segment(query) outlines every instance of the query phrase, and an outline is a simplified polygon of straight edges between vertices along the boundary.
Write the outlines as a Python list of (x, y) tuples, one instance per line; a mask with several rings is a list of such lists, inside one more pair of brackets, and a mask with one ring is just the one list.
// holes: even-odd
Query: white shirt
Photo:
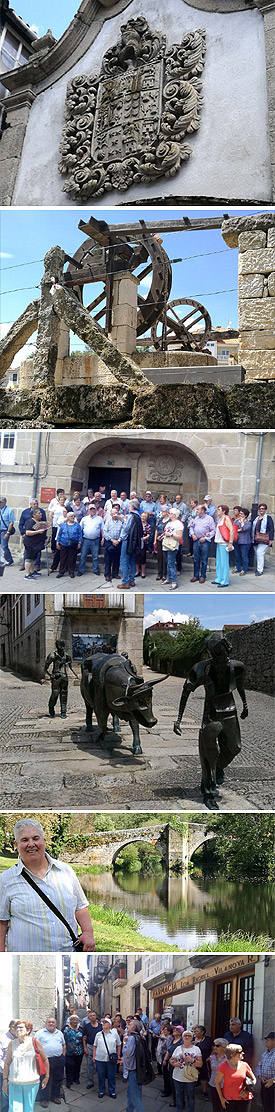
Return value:
[[(182, 1045), (175, 1048), (172, 1057), (181, 1059), (181, 1058), (185, 1059), (186, 1055), (188, 1056), (192, 1056), (194, 1066), (196, 1066), (196, 1059), (201, 1057), (201, 1051), (199, 1047), (191, 1045), (191, 1047), (187, 1048)], [(175, 1080), (186, 1083), (193, 1083), (189, 1080), (183, 1076), (183, 1069), (179, 1067), (174, 1067), (173, 1072), (173, 1080)]]
[[(96, 1048), (96, 1060), (106, 1062), (108, 1062), (108, 1055), (103, 1036), (103, 1032), (98, 1032), (94, 1041), (94, 1045)], [(104, 1031), (104, 1036), (108, 1047), (109, 1053), (115, 1053), (121, 1045), (121, 1039), (116, 1029), (112, 1029), (106, 1034)]]
[(40, 1078), (37, 1070), (35, 1054), (31, 1035), (24, 1042), (20, 1042), (17, 1038), (12, 1043), (12, 1060), (9, 1072), (9, 1081), (13, 1084), (35, 1084), (39, 1082)]
[(83, 536), (88, 539), (95, 539), (100, 537), (102, 532), (103, 519), (98, 515), (91, 516), (89, 513), (82, 518), (80, 522), (81, 528), (83, 532)]

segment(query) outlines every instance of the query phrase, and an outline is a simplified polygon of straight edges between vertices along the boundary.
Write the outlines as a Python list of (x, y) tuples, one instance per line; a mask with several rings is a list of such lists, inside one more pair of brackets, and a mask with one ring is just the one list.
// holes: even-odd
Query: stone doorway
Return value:
[(105, 485), (106, 489), (106, 499), (110, 497), (111, 490), (116, 489), (119, 496), (122, 491), (125, 491), (128, 498), (131, 488), (131, 468), (114, 468), (111, 463), (106, 468), (98, 466), (89, 468), (89, 480), (88, 478), (89, 489), (93, 489), (94, 492), (98, 490), (100, 485)]

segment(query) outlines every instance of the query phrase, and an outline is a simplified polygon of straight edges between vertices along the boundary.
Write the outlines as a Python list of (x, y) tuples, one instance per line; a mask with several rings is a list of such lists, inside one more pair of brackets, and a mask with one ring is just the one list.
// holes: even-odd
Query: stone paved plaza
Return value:
[[(22, 561), (16, 556), (15, 563), (11, 567), (5, 566), (2, 588), (12, 593), (33, 591), (37, 589), (41, 592), (57, 592), (62, 589), (69, 590), (74, 582), (74, 589), (83, 592), (108, 592), (118, 588), (121, 581), (118, 577), (111, 584), (105, 582), (103, 558), (101, 553), (99, 559), (100, 575), (95, 575), (92, 571), (91, 558), (88, 557), (84, 574), (79, 577), (76, 572), (74, 581), (67, 575), (61, 579), (57, 578), (57, 573), (49, 574), (49, 569), (52, 562), (52, 554), (49, 549), (47, 567), (45, 551), (42, 555), (41, 572), (35, 580), (27, 581), (23, 572), (19, 570)], [(274, 557), (268, 553), (265, 557), (265, 569), (262, 576), (256, 577), (251, 567), (245, 576), (241, 576), (230, 571), (230, 579), (229, 586), (225, 588), (226, 592), (243, 594), (253, 592), (269, 593), (274, 590), (275, 583), (274, 568)], [(207, 577), (204, 584), (190, 582), (193, 572), (193, 560), (185, 555), (182, 564), (182, 571), (178, 578), (178, 595), (181, 591), (200, 594), (205, 592), (217, 595), (219, 588), (211, 582), (215, 579), (215, 561), (212, 557), (208, 562)], [(142, 593), (157, 593), (161, 592), (169, 594), (170, 589), (169, 584), (157, 580), (157, 566), (156, 557), (147, 555), (146, 574), (145, 579), (137, 576), (135, 582), (135, 592)]]
[[(84, 705), (77, 682), (69, 683), (68, 718), (62, 721), (58, 712), (54, 721), (48, 715), (49, 682), (38, 684), (5, 670), (1, 672), (2, 736), (0, 807), (6, 809), (52, 809), (147, 810), (180, 809), (206, 812), (200, 793), (200, 766), (198, 752), (198, 737), (203, 705), (202, 693), (191, 695), (183, 722), (182, 737), (173, 734), (173, 723), (182, 687), (181, 679), (171, 677), (154, 688), (153, 707), (159, 722), (152, 732), (141, 728), (142, 756), (133, 758), (131, 749), (132, 735), (128, 724), (123, 723), (117, 746), (112, 755), (96, 746), (97, 729), (92, 736), (86, 733)], [(242, 751), (227, 771), (225, 785), (219, 792), (220, 811), (267, 810), (273, 809), (272, 766), (273, 712), (275, 704), (270, 696), (248, 691), (249, 717), (241, 724), (243, 742)], [(156, 676), (148, 669), (144, 669), (145, 676)], [(238, 710), (242, 706), (237, 695)]]

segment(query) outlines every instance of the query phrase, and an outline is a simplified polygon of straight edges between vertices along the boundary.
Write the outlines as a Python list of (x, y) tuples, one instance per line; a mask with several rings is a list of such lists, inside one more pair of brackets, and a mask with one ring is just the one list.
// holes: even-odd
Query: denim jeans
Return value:
[(165, 550), (167, 565), (167, 579), (173, 583), (177, 583), (177, 572), (176, 561), (177, 549), (172, 551), (170, 550)]
[(177, 1112), (181, 1112), (185, 1106), (186, 1102), (187, 1112), (194, 1112), (195, 1100), (195, 1082), (182, 1082), (174, 1079), (175, 1090), (176, 1094), (176, 1106)]
[(128, 1076), (127, 1099), (126, 1112), (145, 1112), (142, 1097), (142, 1086), (138, 1084), (137, 1078), (137, 1074), (136, 1070), (130, 1070)]
[(115, 1095), (116, 1091), (116, 1063), (108, 1061), (106, 1062), (97, 1060), (96, 1063), (98, 1078), (99, 1093), (101, 1094), (105, 1093), (105, 1086), (106, 1078), (108, 1081), (108, 1092), (110, 1096)]
[(136, 566), (135, 554), (131, 554), (126, 552), (128, 538), (126, 537), (122, 542), (120, 562), (121, 573), (122, 577), (122, 581), (121, 585), (124, 586), (130, 583), (133, 583), (135, 578), (135, 564)]
[(92, 560), (94, 574), (99, 572), (99, 566), (98, 559), (100, 543), (100, 538), (90, 539), (84, 537), (82, 543), (81, 554), (78, 571), (79, 574), (83, 574), (85, 567), (87, 557), (90, 552), (92, 556)]
[(205, 578), (206, 574), (208, 559), (210, 542), (208, 541), (201, 542), (197, 538), (197, 540), (193, 542), (194, 575), (195, 578)]
[(2, 530), (1, 533), (0, 538), (0, 542), (3, 549), (5, 559), (8, 564), (12, 564), (13, 563), (13, 559), (11, 551), (10, 551), (8, 539), (5, 539), (5, 534), (8, 530)]
[(249, 545), (245, 544), (236, 544), (235, 550), (236, 568), (239, 573), (242, 569), (246, 573), (248, 568), (249, 554)]

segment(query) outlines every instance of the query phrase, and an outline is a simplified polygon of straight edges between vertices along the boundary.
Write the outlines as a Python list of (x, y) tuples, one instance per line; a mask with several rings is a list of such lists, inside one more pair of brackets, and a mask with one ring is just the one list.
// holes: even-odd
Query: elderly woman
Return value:
[(47, 534), (47, 525), (42, 518), (42, 513), (40, 509), (35, 509), (26, 523), (26, 527), (23, 539), (26, 552), (25, 561), (25, 579), (35, 579), (38, 573), (34, 571), (36, 558), (44, 547)]
[(32, 1023), (28, 1021), (18, 1021), (15, 1025), (15, 1038), (9, 1043), (6, 1055), (3, 1074), (3, 1093), (9, 1097), (9, 1112), (33, 1112), (34, 1105), (40, 1082), (40, 1074), (37, 1067), (36, 1050), (40, 1055), (45, 1068), (42, 1083), (42, 1089), (46, 1088), (49, 1078), (49, 1062), (42, 1045), (38, 1039), (33, 1040), (31, 1036), (32, 1028)]
[(229, 506), (222, 504), (217, 507), (217, 512), (218, 516), (215, 536), (216, 548), (216, 575), (215, 580), (211, 583), (215, 583), (220, 589), (229, 585), (229, 553), (233, 550), (234, 534), (234, 530), (231, 518), (229, 516)]
[(262, 575), (264, 570), (264, 562), (265, 552), (267, 547), (271, 548), (274, 537), (274, 522), (272, 518), (267, 512), (267, 504), (261, 503), (258, 508), (258, 515), (253, 522), (252, 529), (252, 536), (256, 558), (256, 576)]
[(66, 1076), (66, 1083), (68, 1089), (74, 1083), (80, 1085), (80, 1072), (82, 1060), (84, 1052), (83, 1041), (83, 1032), (77, 1014), (72, 1014), (69, 1019), (64, 1029), (64, 1035), (66, 1046), (65, 1066)]
[(48, 574), (52, 574), (58, 567), (60, 560), (60, 550), (57, 549), (56, 540), (58, 529), (60, 525), (67, 517), (67, 508), (65, 504), (66, 499), (64, 491), (60, 491), (56, 497), (55, 504), (49, 514), (50, 522), (52, 526), (51, 547), (53, 555), (53, 561)]
[(170, 1081), (170, 1086), (172, 1099), (170, 1106), (176, 1107), (176, 1096), (174, 1084), (173, 1079), (173, 1067), (171, 1064), (171, 1060), (173, 1056), (174, 1049), (181, 1046), (181, 1042), (184, 1029), (181, 1025), (176, 1026), (172, 1026), (172, 1042), (167, 1051), (165, 1056), (163, 1060), (163, 1068), (168, 1070), (169, 1077), (168, 1088)]
[(81, 548), (82, 540), (82, 530), (79, 522), (75, 520), (74, 512), (69, 511), (66, 520), (62, 521), (58, 528), (56, 539), (56, 547), (60, 554), (60, 566), (57, 578), (61, 578), (68, 573), (72, 579), (75, 577), (75, 569), (77, 553)]
[[(187, 1112), (194, 1112), (195, 1098), (195, 1087), (198, 1076), (198, 1069), (202, 1067), (203, 1062), (201, 1052), (199, 1047), (193, 1044), (193, 1033), (187, 1030), (183, 1033), (181, 1045), (176, 1047), (171, 1058), (171, 1066), (173, 1066), (173, 1080), (175, 1088), (176, 1098), (176, 1106), (177, 1112), (182, 1112), (186, 1102)], [(188, 1067), (192, 1067), (188, 1077)]]
[(171, 1085), (169, 1069), (167, 1058), (167, 1052), (173, 1044), (173, 1033), (168, 1021), (163, 1023), (161, 1029), (157, 1044), (156, 1055), (157, 1064), (163, 1074), (163, 1091), (160, 1096), (167, 1097), (171, 1095)]
[(121, 1056), (121, 1038), (116, 1028), (112, 1028), (112, 1022), (111, 1018), (106, 1016), (102, 1021), (102, 1029), (95, 1037), (93, 1049), (93, 1061), (95, 1062), (98, 1076), (99, 1098), (104, 1097), (106, 1078), (108, 1083), (108, 1094), (113, 1100), (116, 1096), (116, 1068)]
[(154, 536), (154, 551), (157, 556), (157, 569), (158, 573), (156, 577), (157, 581), (161, 580), (166, 581), (166, 554), (163, 548), (163, 543), (165, 526), (169, 521), (169, 509), (164, 508), (160, 516), (157, 517), (156, 526)]
[(170, 590), (176, 589), (178, 585), (177, 576), (176, 555), (183, 536), (183, 524), (180, 519), (180, 510), (172, 508), (169, 512), (169, 520), (165, 526), (164, 530), (163, 547), (166, 556), (167, 566), (167, 577), (165, 581), (166, 583), (170, 583)]
[[(208, 1061), (210, 1071), (209, 1084), (211, 1093), (213, 1112), (221, 1112), (221, 1105), (216, 1086), (216, 1076), (220, 1065), (226, 1061), (225, 1050), (228, 1044), (228, 1040), (224, 1038), (214, 1038), (212, 1049)], [(222, 1085), (223, 1087), (223, 1080)]]
[[(84, 951), (92, 951), (95, 947), (92, 925), (87, 900), (76, 875), (70, 865), (55, 859), (46, 851), (46, 843), (43, 828), (36, 819), (26, 818), (15, 823), (14, 830), (15, 844), (18, 851), (18, 863), (10, 868), (5, 870), (0, 877), (0, 901), (1, 909), (0, 932), (0, 951), (19, 952), (73, 951), (72, 933), (77, 938), (78, 923), (81, 929), (80, 941)], [(49, 909), (43, 898), (44, 894), (49, 898), (56, 909), (55, 913)], [(66, 921), (60, 921), (58, 911)]]
[(253, 1093), (246, 1090), (246, 1078), (252, 1085), (256, 1084), (256, 1079), (249, 1064), (243, 1060), (243, 1052), (241, 1044), (229, 1044), (225, 1048), (226, 1062), (220, 1062), (216, 1076), (216, 1088), (222, 1108), (228, 1112), (237, 1112), (236, 1103), (246, 1099), (252, 1099)]

